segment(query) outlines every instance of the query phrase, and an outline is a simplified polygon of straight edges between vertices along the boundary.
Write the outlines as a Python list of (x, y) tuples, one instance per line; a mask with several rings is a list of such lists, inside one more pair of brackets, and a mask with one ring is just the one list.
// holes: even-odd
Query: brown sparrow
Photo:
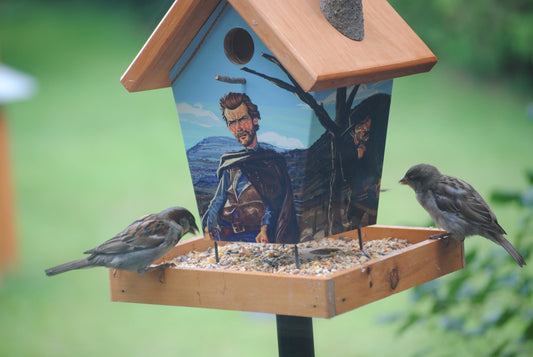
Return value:
[(140, 274), (145, 273), (150, 265), (170, 251), (187, 232), (196, 233), (198, 229), (194, 217), (187, 209), (180, 207), (173, 207), (156, 214), (145, 215), (134, 222), (123, 231), (102, 244), (83, 253), (91, 255), (45, 270), (46, 275), (51, 276), (71, 270), (101, 266), (121, 270), (136, 271)]

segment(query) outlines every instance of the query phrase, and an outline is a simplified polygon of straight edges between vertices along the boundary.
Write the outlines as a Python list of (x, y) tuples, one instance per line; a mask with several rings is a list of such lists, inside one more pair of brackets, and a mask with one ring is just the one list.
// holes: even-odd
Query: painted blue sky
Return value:
[[(224, 37), (232, 28), (239, 27), (245, 29), (252, 36), (255, 48), (253, 58), (245, 66), (254, 70), (289, 82), (284, 73), (274, 64), (262, 57), (261, 53), (271, 53), (231, 6), (218, 6), (222, 13), (199, 49), (178, 78), (174, 81), (172, 86), (185, 146), (188, 149), (206, 137), (213, 136), (225, 136), (232, 137), (222, 118), (218, 103), (220, 98), (228, 92), (245, 92), (258, 107), (261, 114), (260, 127), (258, 135), (259, 142), (266, 142), (279, 147), (289, 149), (309, 147), (324, 133), (324, 129), (318, 122), (312, 110), (293, 94), (280, 88), (261, 78), (241, 70), (241, 66), (233, 64), (224, 54)], [(392, 93), (392, 80), (360, 85), (355, 104), (375, 93)], [(335, 89), (312, 93), (322, 104), (333, 117), (335, 106)], [(229, 84), (215, 80), (216, 75), (246, 78), (247, 84)], [(172, 79), (190, 56), (181, 59), (170, 73)], [(191, 46), (187, 53), (192, 53), (195, 47)], [(203, 31), (207, 31), (208, 26), (204, 26)]]

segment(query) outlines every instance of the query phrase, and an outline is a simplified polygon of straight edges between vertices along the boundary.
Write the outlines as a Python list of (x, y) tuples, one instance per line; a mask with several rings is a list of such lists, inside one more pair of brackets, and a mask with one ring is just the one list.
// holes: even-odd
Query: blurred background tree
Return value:
[[(466, 2), (461, 0), (443, 0), (421, 1), (389, 0), (391, 4), (434, 51), (440, 60), (444, 59), (456, 65), (464, 67), (478, 75), (493, 76), (504, 75), (533, 87), (533, 2), (529, 0), (471, 0)], [(151, 26), (160, 21), (174, 0), (147, 1), (143, 0), (97, 0), (93, 2), (111, 10), (118, 9), (129, 11), (146, 25)], [(86, 0), (74, 0), (69, 3), (85, 4)], [(61, 3), (65, 0), (54, 0), (55, 3)]]
[(479, 75), (493, 76), (498, 75), (509, 76), (530, 86), (533, 82), (533, 2), (529, 0), (511, 0), (507, 1), (493, 0), (442, 0), (420, 1), (391, 0), (390, 2), (415, 31), (420, 34), (429, 47), (433, 49), (440, 60), (447, 60), (456, 65), (462, 66)]

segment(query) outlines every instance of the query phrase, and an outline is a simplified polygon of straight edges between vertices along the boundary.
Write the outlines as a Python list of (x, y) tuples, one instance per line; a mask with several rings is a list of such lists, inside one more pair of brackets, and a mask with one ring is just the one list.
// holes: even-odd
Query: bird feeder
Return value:
[(16, 240), (13, 190), (11, 180), (11, 174), (9, 154), (9, 141), (7, 117), (2, 109), (4, 105), (14, 102), (27, 99), (32, 96), (35, 90), (35, 79), (8, 66), (0, 63), (0, 227), (2, 231), (0, 235), (0, 272), (11, 267), (16, 263), (17, 249)]
[[(427, 240), (435, 229), (376, 226), (385, 143), (393, 78), (429, 71), (437, 61), (435, 56), (385, 0), (361, 1), (364, 12), (364, 39), (355, 41), (340, 33), (324, 16), (317, 0), (227, 0), (180, 0), (175, 2), (120, 80), (129, 92), (172, 87), (203, 230), (219, 241), (240, 240), (241, 232), (267, 226), (271, 229), (267, 234), (269, 243), (292, 243), (341, 235), (365, 241), (391, 236), (407, 239), (413, 245), (403, 251), (324, 278), (260, 273), (167, 269), (163, 287), (156, 274), (121, 273), (111, 277), (111, 300), (264, 312), (287, 316), (329, 318), (459, 269), (465, 264), (462, 243)], [(179, 244), (167, 258), (213, 245), (212, 241), (199, 237)], [(250, 185), (256, 190), (248, 195), (264, 202), (259, 208), (254, 205), (243, 207), (238, 199)], [(245, 170), (242, 157), (256, 149), (269, 154)], [(265, 210), (269, 212), (269, 220), (250, 223), (243, 218), (245, 209), (264, 217)], [(239, 174), (230, 169), (239, 166), (247, 180), (239, 189)], [(264, 289), (275, 292), (276, 300), (262, 298)], [(238, 97), (237, 106), (227, 105), (228, 97)], [(257, 145), (245, 139), (257, 138)], [(224, 200), (216, 202), (222, 191)]]

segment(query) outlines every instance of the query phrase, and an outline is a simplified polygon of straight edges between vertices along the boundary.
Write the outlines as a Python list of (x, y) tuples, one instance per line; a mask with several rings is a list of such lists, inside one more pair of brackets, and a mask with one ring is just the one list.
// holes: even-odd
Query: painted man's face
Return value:
[(243, 103), (235, 109), (225, 109), (225, 116), (227, 121), (227, 125), (229, 129), (235, 137), (240, 144), (246, 147), (251, 147), (255, 146), (256, 140), (256, 132), (253, 125), (258, 123), (258, 118), (251, 118), (248, 112), (246, 105)]
[(370, 137), (371, 119), (370, 117), (366, 117), (362, 122), (357, 124), (355, 127), (355, 134), (354, 141), (357, 140), (356, 144), (359, 143), (366, 143), (369, 139)]

